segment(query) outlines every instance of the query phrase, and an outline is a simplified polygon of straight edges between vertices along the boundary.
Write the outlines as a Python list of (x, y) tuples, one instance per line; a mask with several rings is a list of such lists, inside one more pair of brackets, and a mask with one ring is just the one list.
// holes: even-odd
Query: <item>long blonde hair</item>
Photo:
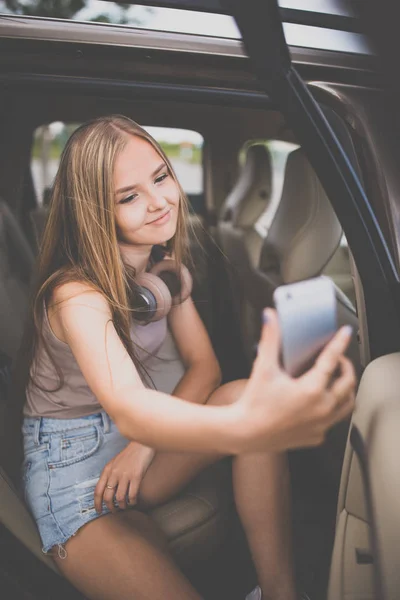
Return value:
[[(115, 217), (115, 194), (113, 178), (116, 159), (131, 135), (145, 139), (164, 160), (180, 191), (180, 198), (176, 233), (166, 246), (166, 251), (174, 255), (175, 260), (180, 264), (188, 256), (187, 225), (188, 206), (186, 197), (177, 179), (169, 160), (157, 142), (142, 128), (129, 118), (117, 114), (93, 120), (82, 125), (71, 135), (64, 149), (52, 190), (49, 213), (41, 244), (30, 317), (21, 349), (18, 378), (26, 386), (30, 380), (35, 383), (31, 373), (31, 367), (39, 342), (50, 352), (42, 331), (44, 307), (56, 286), (68, 281), (86, 282), (94, 289), (102, 293), (109, 303), (115, 328), (123, 344), (143, 377), (143, 367), (137, 357), (130, 333), (132, 311), (130, 290), (134, 281), (134, 271), (123, 263), (118, 244)], [(52, 359), (60, 379), (60, 387), (63, 383), (62, 372)]]

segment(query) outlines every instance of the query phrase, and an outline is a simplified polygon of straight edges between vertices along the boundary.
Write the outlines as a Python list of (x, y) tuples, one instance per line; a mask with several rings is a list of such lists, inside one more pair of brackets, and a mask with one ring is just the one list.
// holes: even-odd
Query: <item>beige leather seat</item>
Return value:
[[(241, 336), (247, 351), (250, 345), (249, 339), (255, 335), (249, 330), (253, 324), (247, 318), (248, 310), (244, 288), (249, 280), (249, 274), (258, 266), (263, 239), (255, 228), (256, 222), (267, 209), (270, 202), (272, 189), (272, 161), (270, 153), (266, 146), (261, 144), (255, 144), (248, 148), (244, 165), (241, 170), (237, 183), (226, 200), (222, 208), (218, 225), (218, 238), (223, 251), (228, 261), (227, 267), (230, 275), (233, 296), (236, 312), (241, 325)], [(252, 349), (246, 352), (247, 358), (251, 361), (253, 357)]]
[[(262, 246), (258, 268), (252, 270), (250, 283), (247, 287), (248, 295), (258, 312), (265, 306), (273, 305), (272, 296), (274, 291), (279, 285), (292, 283), (321, 275), (338, 248), (342, 235), (342, 229), (322, 186), (300, 147), (288, 156), (281, 199)], [(352, 304), (337, 287), (339, 320), (357, 325), (355, 310)]]
[[(221, 546), (228, 532), (228, 526), (232, 522), (229, 517), (234, 515), (229, 460), (225, 460), (206, 470), (181, 493), (167, 503), (152, 510), (151, 515), (168, 537), (173, 552), (182, 566), (193, 564), (196, 559), (204, 559)], [(33, 257), (22, 232), (8, 207), (0, 202), (0, 349), (13, 357), (20, 341), (27, 304), (29, 281), (33, 263)], [(3, 447), (0, 456), (0, 522), (41, 560), (45, 562), (51, 569), (56, 570), (51, 559), (42, 553), (40, 540), (34, 522), (11, 481), (4, 472), (5, 452), (13, 453), (13, 448)], [(149, 370), (157, 388), (170, 393), (183, 373), (183, 366), (172, 337), (168, 335), (158, 358), (153, 358)], [(0, 399), (0, 415), (6, 410), (6, 401), (4, 397)]]
[[(252, 269), (250, 283), (247, 278), (244, 284), (248, 300), (253, 308), (255, 338), (250, 343), (255, 344), (258, 340), (261, 325), (260, 318), (263, 307), (273, 305), (272, 295), (276, 287), (318, 276), (322, 273), (339, 246), (342, 235), (342, 229), (321, 184), (301, 149), (297, 149), (290, 154), (287, 161), (281, 200), (263, 243), (258, 268)], [(319, 450), (329, 479), (338, 485), (348, 428), (348, 422), (335, 427), (330, 434), (329, 443)], [(359, 375), (361, 374), (360, 354), (357, 339), (358, 322), (354, 306), (341, 290), (335, 286), (337, 299), (337, 316), (339, 325), (349, 324), (353, 326), (354, 334), (348, 352)]]

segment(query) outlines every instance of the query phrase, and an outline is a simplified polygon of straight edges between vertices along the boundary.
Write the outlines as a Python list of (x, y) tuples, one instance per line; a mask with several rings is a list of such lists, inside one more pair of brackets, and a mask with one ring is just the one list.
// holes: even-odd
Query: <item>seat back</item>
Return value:
[(29, 215), (33, 230), (35, 243), (37, 252), (39, 250), (47, 219), (49, 210), (47, 205), (43, 205), (37, 207), (31, 211)]
[(28, 302), (30, 282), (34, 263), (34, 255), (16, 219), (8, 206), (4, 201), (0, 200), (0, 309), (1, 313), (0, 326), (0, 347), (7, 355), (14, 357), (19, 345), (24, 325)]
[(342, 234), (341, 226), (325, 193), (315, 173), (301, 149), (296, 149), (288, 157), (281, 200), (262, 247), (259, 268), (265, 275), (271, 277), (271, 284), (274, 289), (277, 283), (286, 284), (318, 276), (332, 257), (339, 245)]
[[(287, 161), (281, 201), (265, 238), (261, 252), (259, 268), (252, 271), (252, 283), (247, 283), (248, 297), (254, 310), (255, 329), (257, 333), (253, 343), (257, 342), (261, 326), (260, 317), (263, 306), (273, 306), (273, 292), (279, 285), (292, 283), (321, 275), (339, 246), (342, 235), (342, 229), (330, 203), (315, 173), (301, 149), (297, 149), (290, 154)], [(318, 455), (322, 462), (323, 469), (329, 481), (337, 487), (339, 482), (348, 426), (347, 422), (337, 425), (331, 432), (327, 443), (318, 450)], [(354, 306), (341, 290), (335, 285), (337, 304), (337, 319), (339, 327), (346, 324), (352, 325), (354, 333), (347, 354), (351, 359), (359, 376), (362, 370), (357, 339), (358, 321)]]
[[(247, 341), (251, 334), (247, 317), (248, 309), (246, 305), (246, 296), (243, 292), (243, 287), (252, 269), (258, 266), (263, 239), (256, 230), (255, 225), (261, 216), (267, 209), (270, 202), (272, 189), (272, 167), (270, 151), (262, 143), (248, 147), (246, 159), (236, 184), (223, 205), (218, 226), (218, 238), (224, 253), (227, 258), (231, 289), (236, 315), (241, 325), (241, 336), (246, 349), (249, 345)], [(251, 360), (251, 353), (247, 353), (247, 358)]]

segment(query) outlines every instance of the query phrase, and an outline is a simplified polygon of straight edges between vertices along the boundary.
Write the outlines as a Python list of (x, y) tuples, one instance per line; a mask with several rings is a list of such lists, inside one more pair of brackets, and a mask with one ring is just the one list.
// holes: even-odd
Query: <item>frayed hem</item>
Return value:
[(85, 526), (96, 519), (106, 515), (111, 514), (109, 510), (106, 512), (101, 514), (97, 514), (86, 520), (82, 523), (71, 533), (63, 536), (58, 540), (50, 544), (48, 544), (42, 547), (42, 552), (47, 555), (52, 556), (52, 554), (57, 553), (59, 558), (63, 559), (67, 558), (68, 554), (65, 548), (65, 544), (73, 537)]

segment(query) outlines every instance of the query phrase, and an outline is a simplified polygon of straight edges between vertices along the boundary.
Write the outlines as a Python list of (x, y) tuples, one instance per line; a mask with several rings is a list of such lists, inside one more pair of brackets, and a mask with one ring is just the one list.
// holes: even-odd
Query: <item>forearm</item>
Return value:
[(218, 365), (211, 368), (200, 363), (189, 367), (173, 391), (173, 395), (179, 398), (198, 404), (205, 404), (207, 400), (212, 393), (221, 383), (221, 374)]
[(226, 406), (205, 406), (186, 401), (154, 390), (144, 389), (136, 390), (132, 399), (132, 388), (126, 388), (118, 391), (118, 402), (110, 414), (122, 434), (129, 439), (137, 441), (149, 447), (161, 450), (171, 450), (193, 452), (207, 452), (225, 454), (235, 454), (243, 450), (246, 443), (246, 435), (243, 429), (240, 408), (238, 404)]

